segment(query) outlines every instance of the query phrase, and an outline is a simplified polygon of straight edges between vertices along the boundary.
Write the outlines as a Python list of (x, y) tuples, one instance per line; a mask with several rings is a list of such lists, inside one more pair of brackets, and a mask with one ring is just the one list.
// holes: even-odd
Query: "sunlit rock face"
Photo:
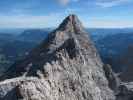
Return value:
[[(5, 81), (0, 83), (0, 98), (3, 100), (59, 100), (115, 100), (113, 93), (110, 89), (108, 85), (108, 81), (105, 76), (105, 73), (103, 69), (103, 64), (91, 40), (88, 35), (85, 31), (81, 23), (78, 18), (74, 15), (69, 15), (58, 28), (48, 35), (47, 39), (44, 40), (39, 46), (32, 50), (28, 56), (23, 60), (17, 62), (11, 67), (7, 71), (0, 79)], [(17, 79), (14, 77), (19, 77)], [(5, 80), (10, 79), (11, 80)]]

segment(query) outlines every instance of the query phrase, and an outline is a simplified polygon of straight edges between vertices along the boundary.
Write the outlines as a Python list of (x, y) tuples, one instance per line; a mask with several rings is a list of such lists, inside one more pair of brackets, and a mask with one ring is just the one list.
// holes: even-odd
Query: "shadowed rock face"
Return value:
[(107, 64), (106, 63), (103, 67), (105, 74), (106, 77), (109, 83), (109, 87), (116, 92), (117, 92), (119, 86), (121, 81), (120, 80), (117, 76), (113, 71), (111, 68), (111, 66)]
[(129, 82), (127, 83), (121, 83), (119, 87), (118, 92), (116, 96), (117, 96), (117, 100), (133, 100), (133, 82)]
[[(0, 84), (0, 97), (2, 98), (6, 98), (5, 95), (9, 93), (13, 89), (18, 90), (16, 91), (20, 94), (15, 94), (16, 92), (14, 92), (13, 97), (14, 97), (18, 98), (16, 100), (20, 99), (25, 100), (113, 100), (115, 99), (113, 93), (108, 86), (108, 82), (105, 76), (103, 68), (103, 64), (100, 59), (98, 54), (93, 44), (87, 34), (84, 30), (82, 25), (78, 18), (74, 15), (69, 15), (58, 28), (48, 35), (47, 39), (42, 42), (39, 46), (32, 50), (30, 54), (23, 60), (15, 63), (0, 79), (3, 80), (10, 78), (20, 77), (19, 79), (11, 79), (11, 81), (6, 80), (5, 82)], [(27, 81), (28, 76), (34, 77), (38, 77), (38, 79), (37, 80), (31, 79)], [(7, 85), (11, 87), (6, 88)], [(38, 94), (37, 97), (33, 95)], [(21, 75), (22, 76), (26, 78), (21, 78)], [(9, 98), (11, 99), (9, 100), (15, 100), (13, 99)], [(5, 93), (6, 94), (1, 94), (1, 93)], [(6, 99), (4, 100), (8, 100), (10, 99)], [(29, 87), (32, 86), (34, 87)]]

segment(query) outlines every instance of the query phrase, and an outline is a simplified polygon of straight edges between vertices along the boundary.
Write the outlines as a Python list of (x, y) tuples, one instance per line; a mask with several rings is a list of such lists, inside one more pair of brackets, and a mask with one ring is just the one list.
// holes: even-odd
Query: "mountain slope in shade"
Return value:
[[(13, 94), (12, 95), (13, 99), (11, 100), (17, 100), (21, 98), (21, 99), (26, 100), (40, 100), (113, 100), (115, 99), (113, 93), (108, 86), (108, 82), (105, 76), (105, 73), (103, 69), (103, 64), (100, 59), (98, 54), (90, 38), (88, 40), (88, 34), (85, 32), (83, 27), (77, 16), (73, 15), (69, 15), (58, 28), (48, 35), (48, 36), (39, 46), (32, 50), (28, 56), (23, 60), (17, 62), (13, 65), (7, 71), (0, 79), (3, 80), (10, 78), (20, 77), (19, 79), (15, 79), (7, 80), (3, 82), (0, 84), (1, 98), (8, 98), (9, 96), (4, 97), (7, 94), (11, 95), (8, 91), (13, 91), (12, 88), (13, 90), (18, 92)], [(31, 79), (27, 81), (27, 77), (38, 77), (37, 82), (33, 79)], [(37, 94), (37, 96), (33, 95)]]

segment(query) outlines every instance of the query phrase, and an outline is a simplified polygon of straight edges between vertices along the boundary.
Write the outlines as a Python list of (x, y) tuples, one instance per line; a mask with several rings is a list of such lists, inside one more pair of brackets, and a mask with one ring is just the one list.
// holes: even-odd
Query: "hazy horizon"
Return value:
[[(114, 33), (112, 34), (117, 33), (115, 34), (120, 33), (131, 33), (133, 30), (133, 28), (85, 28), (86, 30), (87, 31), (91, 34), (101, 34), (101, 35), (105, 33), (109, 33), (107, 34)], [(21, 34), (25, 31), (29, 30), (40, 29), (45, 31), (49, 31), (49, 32), (54, 30), (55, 28), (56, 30), (56, 27), (52, 27), (50, 28), (0, 28), (0, 34), (4, 34), (2, 33), (7, 34), (13, 34), (11, 33), (18, 35), (16, 34)]]

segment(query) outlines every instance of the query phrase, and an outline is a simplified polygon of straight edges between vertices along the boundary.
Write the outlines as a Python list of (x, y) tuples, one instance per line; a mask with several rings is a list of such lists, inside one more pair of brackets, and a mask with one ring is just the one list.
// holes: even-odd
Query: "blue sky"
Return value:
[(0, 0), (0, 28), (32, 28), (37, 27), (35, 28), (51, 27), (55, 27), (67, 16), (72, 13), (78, 15), (80, 19), (83, 23), (85, 27), (110, 28), (118, 27), (117, 28), (133, 27), (133, 0)]

